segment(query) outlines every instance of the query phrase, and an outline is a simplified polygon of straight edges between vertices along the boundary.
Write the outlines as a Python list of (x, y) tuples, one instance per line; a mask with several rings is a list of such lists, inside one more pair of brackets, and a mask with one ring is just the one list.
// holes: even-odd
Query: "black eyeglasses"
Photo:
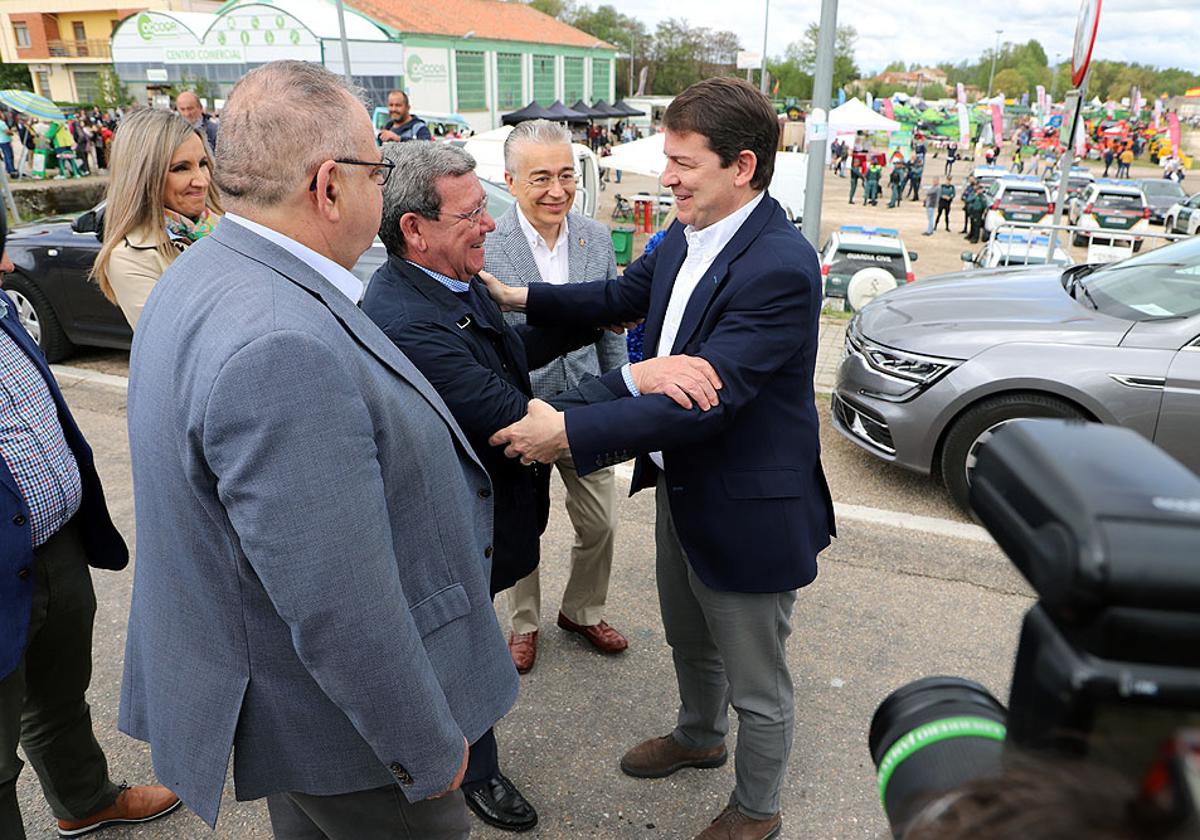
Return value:
[[(349, 159), (334, 159), (334, 163), (343, 164), (374, 167), (368, 176), (379, 186), (385, 185), (396, 165), (388, 161), (365, 161)], [(314, 173), (309, 189), (314, 192), (317, 187), (317, 175)]]

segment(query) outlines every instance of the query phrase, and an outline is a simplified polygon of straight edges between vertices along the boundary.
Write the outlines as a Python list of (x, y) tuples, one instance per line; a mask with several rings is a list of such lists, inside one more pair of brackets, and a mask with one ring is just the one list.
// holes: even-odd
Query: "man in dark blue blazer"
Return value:
[[(111, 521), (90, 449), (73, 418), (39, 347), (21, 324), (13, 298), (0, 291), (0, 837), (11, 840), (25, 839), (15, 786), (23, 765), (16, 753), (19, 742), (37, 774), (62, 837), (88, 833), (115, 824), (148, 821), (178, 808), (179, 799), (163, 786), (119, 787), (110, 780), (104, 753), (94, 738), (86, 696), (91, 674), (91, 642), (96, 601), (88, 566), (119, 571), (129, 563), (128, 549)], [(14, 269), (4, 249), (4, 214), (0, 211), (0, 275)]]
[[(492, 433), (523, 418), (533, 395), (529, 372), (565, 353), (598, 340), (599, 331), (585, 327), (544, 327), (508, 324), (482, 284), (473, 281), (484, 264), (482, 244), (496, 225), (487, 210), (487, 195), (474, 172), (475, 160), (460, 148), (438, 144), (391, 144), (384, 146), (384, 157), (396, 170), (385, 186), (380, 236), (389, 254), (387, 262), (375, 272), (361, 304), (363, 310), (429, 380), (450, 410), (491, 478), (494, 510), (491, 592), (493, 596), (528, 575), (538, 565), (540, 536), (546, 526), (549, 508), (549, 465), (512, 461), (487, 442)], [(469, 808), (487, 823), (506, 830), (525, 831), (537, 825), (537, 813), (500, 769), (496, 740), (491, 729), (471, 746), (463, 789)], [(565, 408), (614, 399), (614, 392), (590, 375), (572, 391), (551, 398), (556, 407)], [(642, 364), (634, 375), (646, 385)], [(675, 360), (676, 365), (701, 364), (693, 360)]]
[(710, 361), (723, 383), (719, 404), (710, 411), (684, 410), (662, 396), (641, 395), (625, 368), (600, 377), (618, 398), (561, 412), (535, 400), (526, 419), (492, 437), (511, 456), (546, 463), (568, 448), (581, 474), (637, 455), (632, 490), (657, 487), (657, 579), (666, 637), (673, 650), (681, 703), (674, 732), (636, 745), (620, 761), (627, 775), (663, 777), (683, 767), (716, 767), (726, 762), (727, 705), (739, 712), (736, 786), (728, 806), (697, 840), (764, 840), (781, 832), (780, 794), (793, 738), (794, 699), (784, 651), (797, 590), (816, 578), (816, 557), (834, 534), (832, 505), (820, 461), (819, 430), (813, 385), (821, 295), (817, 255), (767, 192), (780, 130), (773, 107), (756, 89), (735, 79), (719, 78), (697, 83), (674, 100), (665, 116), (667, 165), (661, 181), (673, 191), (679, 218), (658, 248), (611, 282), (517, 288), (488, 281), (494, 296), (505, 308), (526, 310), (529, 323), (627, 322), (645, 316), (647, 355), (690, 354)]

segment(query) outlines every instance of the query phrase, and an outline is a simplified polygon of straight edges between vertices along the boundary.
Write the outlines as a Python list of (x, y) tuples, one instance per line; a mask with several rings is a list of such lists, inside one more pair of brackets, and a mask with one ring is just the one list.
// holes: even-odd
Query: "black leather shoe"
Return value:
[(486, 781), (463, 788), (467, 805), (482, 821), (498, 829), (515, 832), (527, 831), (537, 826), (538, 816), (532, 805), (528, 802), (516, 787), (514, 783), (500, 772)]

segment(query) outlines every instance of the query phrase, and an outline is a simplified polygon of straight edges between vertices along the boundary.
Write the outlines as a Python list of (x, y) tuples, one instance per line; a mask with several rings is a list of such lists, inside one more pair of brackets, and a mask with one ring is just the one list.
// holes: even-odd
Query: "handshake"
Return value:
[[(718, 391), (723, 387), (720, 378), (711, 364), (703, 358), (684, 355), (651, 358), (630, 365), (629, 374), (639, 395), (661, 394), (670, 398), (684, 409), (698, 408), (702, 411), (708, 411), (719, 404)], [(566, 431), (564, 414), (542, 400), (532, 399), (525, 418), (495, 432), (488, 441), (494, 446), (505, 446), (505, 454), (511, 458), (520, 458), (522, 464), (553, 463), (569, 446)], [(507, 286), (486, 272), (480, 272), (480, 276), (487, 286), (490, 294), (504, 310), (523, 311), (526, 289)], [(608, 327), (615, 333), (633, 325), (624, 324)]]
[[(722, 387), (721, 380), (712, 365), (702, 358), (682, 355), (650, 359), (630, 365), (630, 374), (640, 395), (661, 394), (669, 397), (683, 408), (690, 409), (695, 405), (705, 412), (719, 404), (718, 392)], [(525, 418), (496, 432), (488, 440), (494, 446), (505, 445), (505, 454), (511, 458), (520, 458), (522, 464), (553, 463), (569, 446), (566, 431), (564, 414), (542, 400), (532, 399)]]

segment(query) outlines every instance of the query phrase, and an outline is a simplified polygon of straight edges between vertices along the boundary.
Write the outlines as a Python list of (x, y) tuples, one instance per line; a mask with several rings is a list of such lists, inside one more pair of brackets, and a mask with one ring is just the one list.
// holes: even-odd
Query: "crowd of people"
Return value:
[[(562, 476), (575, 542), (556, 624), (607, 655), (639, 655), (604, 617), (616, 526), (614, 463), (636, 458), (633, 488), (655, 490), (657, 591), (681, 703), (667, 734), (642, 740), (614, 761), (627, 776), (650, 779), (726, 763), (730, 705), (739, 716), (735, 785), (726, 808), (693, 827), (698, 840), (764, 840), (781, 832), (781, 793), (793, 740), (794, 702), (786, 652), (798, 591), (812, 581), (835, 526), (822, 468), (813, 382), (821, 294), (817, 256), (768, 192), (780, 127), (767, 97), (738, 79), (714, 78), (689, 87), (666, 111), (666, 186), (674, 191), (677, 220), (653, 250), (618, 277), (607, 228), (570, 211), (577, 184), (569, 133), (545, 120), (518, 125), (504, 145), (506, 180), (516, 204), (493, 220), (470, 154), (453, 145), (421, 141), (401, 91), (386, 133), (376, 131), (355, 90), (320, 65), (282, 60), (252, 70), (236, 84), (217, 125), (146, 108), (127, 115), (112, 140), (107, 217), (94, 277), (135, 328), (127, 406), (138, 545), (118, 727), (150, 745), (161, 785), (115, 786), (86, 711), (94, 596), (86, 565), (121, 570), (130, 556), (108, 513), (91, 453), (42, 358), (0, 293), (0, 381), (13, 399), (0, 406), (0, 475), (6, 508), (0, 653), (0, 835), (25, 837), (16, 797), (20, 740), (64, 836), (163, 817), (183, 804), (215, 826), (231, 753), (238, 798), (264, 799), (278, 839), (466, 838), (471, 817), (517, 832), (538, 824), (537, 809), (502, 770), (501, 724), (535, 659), (541, 618), (540, 537), (550, 517), (549, 471)], [(389, 255), (367, 289), (349, 270), (378, 234)], [(630, 363), (619, 331), (644, 320), (646, 359)], [(492, 600), (506, 590), (513, 627), (506, 644)], [(670, 814), (683, 831), (697, 815)]]

